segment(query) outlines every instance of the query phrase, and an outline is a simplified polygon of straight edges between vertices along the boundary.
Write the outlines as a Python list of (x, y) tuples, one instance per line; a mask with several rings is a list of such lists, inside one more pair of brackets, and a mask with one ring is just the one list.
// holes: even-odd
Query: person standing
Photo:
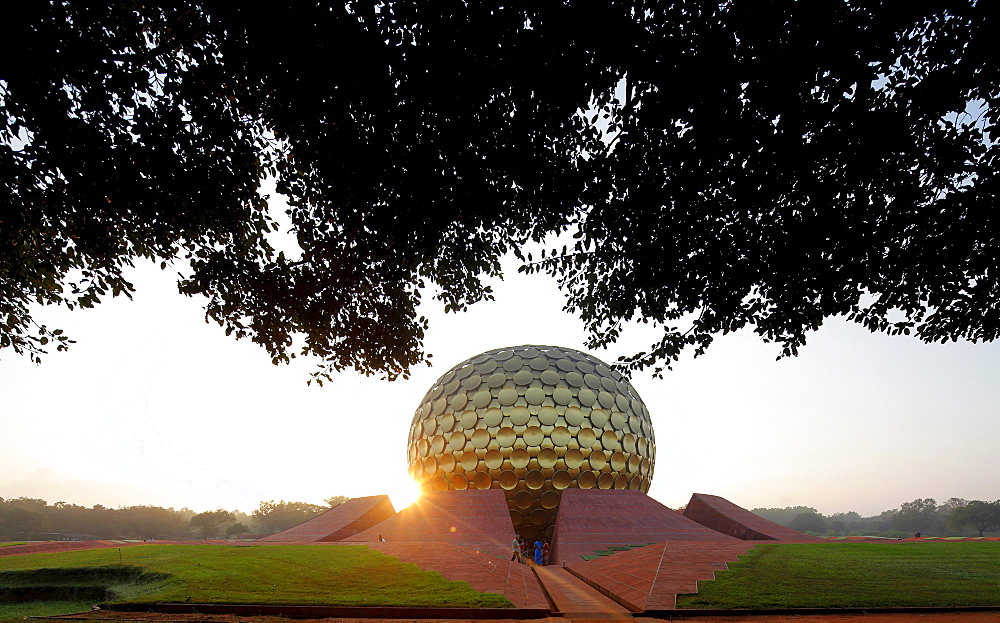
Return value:
[(543, 545), (540, 538), (534, 542), (534, 561), (536, 565), (542, 565), (543, 555)]
[(513, 540), (512, 545), (512, 549), (511, 551), (512, 555), (510, 560), (515, 561), (522, 562), (521, 558), (522, 548), (521, 537), (518, 535), (516, 535)]

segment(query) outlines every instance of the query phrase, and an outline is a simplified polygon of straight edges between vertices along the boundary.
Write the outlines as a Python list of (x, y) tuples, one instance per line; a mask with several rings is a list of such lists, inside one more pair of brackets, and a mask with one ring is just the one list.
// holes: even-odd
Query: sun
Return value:
[(398, 512), (417, 501), (421, 494), (421, 490), (418, 484), (409, 477), (402, 477), (393, 484), (388, 493), (393, 506)]

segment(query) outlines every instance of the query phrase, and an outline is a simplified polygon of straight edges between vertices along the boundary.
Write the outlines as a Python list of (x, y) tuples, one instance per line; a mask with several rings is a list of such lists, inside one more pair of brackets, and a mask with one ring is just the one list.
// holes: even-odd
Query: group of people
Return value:
[(549, 552), (549, 542), (539, 537), (533, 543), (517, 534), (512, 543), (512, 554), (511, 561), (517, 561), (523, 564), (531, 563), (532, 562), (537, 565), (544, 565), (548, 564)]

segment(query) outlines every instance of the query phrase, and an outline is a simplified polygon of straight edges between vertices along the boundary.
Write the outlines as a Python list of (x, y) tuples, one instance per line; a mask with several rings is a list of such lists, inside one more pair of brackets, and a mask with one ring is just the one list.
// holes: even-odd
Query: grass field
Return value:
[(65, 567), (0, 571), (0, 622), (30, 616), (60, 614), (88, 610), (92, 604), (104, 602), (113, 599), (125, 600), (140, 596), (153, 590), (170, 578), (168, 575), (150, 571), (142, 567), (117, 564), (87, 567)]
[[(363, 546), (272, 545), (249, 547), (151, 544), (120, 548), (33, 554), (0, 558), (0, 590), (11, 590), (31, 584), (30, 570), (49, 569), (51, 578), (36, 584), (50, 587), (95, 585), (93, 578), (79, 577), (75, 580), (67, 577), (67, 569), (115, 566), (144, 569), (161, 575), (148, 576), (146, 581), (108, 580), (102, 584), (123, 602), (187, 601), (195, 603), (265, 603), (274, 604), (508, 607), (512, 605), (504, 596), (475, 592), (467, 583), (446, 581), (438, 573), (422, 571), (412, 564), (404, 563)], [(0, 621), (16, 616), (0, 605)], [(72, 608), (79, 609), (80, 600), (71, 600)], [(60, 595), (66, 594), (66, 589), (54, 589)]]
[(729, 563), (730, 570), (717, 573), (715, 582), (699, 582), (699, 593), (692, 595), (678, 595), (678, 608), (738, 608), (851, 607), (978, 606), (1000, 606), (1000, 542), (957, 542), (953, 543), (857, 543), (760, 545), (735, 563)]
[(22, 623), (26, 617), (43, 616), (52, 616), (89, 611), (92, 605), (88, 602), (45, 601), (43, 602), (33, 602), (9, 604), (0, 604), (0, 623), (11, 623), (15, 621)]

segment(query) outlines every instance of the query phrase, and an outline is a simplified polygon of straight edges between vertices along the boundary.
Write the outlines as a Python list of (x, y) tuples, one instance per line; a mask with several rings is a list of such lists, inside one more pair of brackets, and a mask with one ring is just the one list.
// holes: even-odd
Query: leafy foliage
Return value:
[[(876, 516), (864, 517), (853, 511), (835, 513), (826, 517), (811, 507), (800, 506), (781, 508), (753, 508), (752, 513), (796, 530), (812, 532), (824, 536), (868, 536), (897, 538), (911, 536), (919, 531), (923, 537), (955, 536), (972, 535), (964, 526), (972, 526), (979, 530), (979, 536), (983, 536), (982, 532), (1000, 529), (1000, 524), (990, 523), (991, 511), (1000, 506), (1000, 502), (969, 502), (964, 499), (952, 497), (939, 505), (933, 498), (919, 499), (902, 503), (898, 508), (886, 510)], [(967, 509), (972, 504), (974, 509)]]
[(984, 531), (993, 531), (1000, 530), (1000, 500), (989, 502), (974, 500), (965, 505), (953, 509), (948, 518), (949, 525), (956, 528), (960, 528), (966, 525), (971, 525), (977, 530), (980, 537), (984, 535)]
[(791, 528), (798, 531), (816, 534), (821, 534), (826, 532), (826, 522), (823, 516), (814, 512), (812, 513), (807, 512), (798, 514), (794, 517), (791, 523)]
[(915, 335), (926, 341), (997, 338), (997, 240), (992, 230), (999, 149), (985, 138), (995, 132), (1000, 81), (982, 28), (996, 16), (981, 4), (906, 5), (834, 2), (643, 3), (620, 54), (626, 97), (604, 93), (597, 102), (614, 135), (612, 146), (588, 161), (593, 172), (584, 201), (594, 207), (581, 217), (578, 241), (569, 253), (560, 252), (534, 266), (559, 275), (574, 308), (585, 320), (596, 346), (616, 340), (623, 322), (634, 318), (666, 327), (662, 341), (627, 361), (635, 369), (673, 358), (688, 344), (701, 353), (716, 335), (751, 326), (766, 340), (780, 342), (783, 354), (793, 354), (825, 317), (844, 315), (874, 330)]
[[(0, 498), (0, 535), (12, 536), (16, 534), (41, 539), (50, 539), (57, 533), (67, 537), (86, 539), (103, 538), (154, 539), (184, 539), (189, 537), (189, 520), (194, 513), (185, 509), (179, 511), (155, 506), (135, 506), (112, 509), (99, 505), (89, 508), (61, 501), (50, 505), (44, 499), (21, 498), (6, 500)], [(30, 522), (25, 522), (25, 517), (31, 517)]]
[(233, 513), (220, 508), (214, 511), (206, 511), (198, 514), (191, 518), (190, 523), (191, 527), (198, 531), (202, 538), (214, 538), (219, 532), (220, 524), (229, 522), (233, 522), (235, 518)]
[(51, 527), (49, 520), (41, 510), (30, 508), (20, 505), (12, 505), (5, 510), (0, 518), (0, 534), (15, 535), (23, 538), (49, 531)]
[[(590, 346), (608, 345), (631, 319), (656, 324), (664, 334), (650, 349), (623, 361), (628, 367), (661, 369), (689, 346), (702, 353), (716, 335), (749, 326), (790, 356), (827, 317), (843, 315), (878, 332), (913, 334), (925, 341), (996, 339), (1000, 324), (995, 205), (1000, 147), (995, 142), (1000, 87), (992, 40), (998, 24), (990, 3), (967, 0), (942, 4), (771, 1), (695, 2), (432, 3), (409, 1), (300, 4), (279, 13), (195, 0), (96, 7), (75, 1), (21, 3), (12, 8), (0, 53), (20, 61), (0, 67), (0, 202), (9, 207), (0, 221), (0, 345), (37, 359), (51, 343), (65, 349), (70, 338), (33, 320), (32, 303), (92, 307), (106, 295), (131, 294), (123, 272), (136, 258), (186, 262), (180, 291), (207, 297), (206, 314), (231, 334), (260, 343), (277, 364), (303, 352), (324, 359), (318, 377), (349, 367), (394, 378), (421, 361), (425, 322), (416, 309), (427, 287), (452, 311), (491, 296), (482, 277), (499, 275), (501, 256), (554, 233), (574, 231), (575, 243), (526, 261), (523, 271), (554, 274), (590, 332)], [(289, 201), (296, 254), (275, 253), (265, 237), (274, 227), (259, 188), (269, 174)]]
[(134, 288), (121, 274), (137, 257), (170, 260), (180, 255), (196, 263), (209, 262), (224, 249), (250, 260), (266, 257), (269, 249), (261, 236), (269, 227), (257, 189), (263, 174), (257, 154), (262, 127), (226, 104), (226, 92), (213, 92), (219, 77), (211, 59), (217, 56), (209, 30), (208, 15), (183, 2), (162, 10), (132, 4), (93, 6), (86, 3), (38, 2), (15, 7), (11, 22), (17, 24), (0, 45), (5, 56), (26, 61), (6, 64), (0, 72), (0, 171), (0, 201), (6, 207), (0, 223), (0, 345), (37, 358), (51, 340), (62, 350), (70, 341), (59, 330), (35, 325), (28, 304), (64, 304), (70, 308), (94, 306), (104, 295), (129, 295)]
[(277, 533), (297, 525), (312, 518), (329, 508), (307, 503), (280, 500), (276, 502), (271, 500), (260, 502), (259, 507), (253, 512), (252, 517), (257, 524), (261, 533), (266, 534)]
[(227, 527), (225, 533), (227, 537), (236, 536), (249, 533), (249, 527), (245, 524), (241, 522), (235, 522)]
[(754, 508), (750, 511), (759, 516), (790, 528), (793, 520), (800, 514), (806, 513), (809, 514), (817, 514), (818, 512), (815, 508), (803, 506), (793, 506), (795, 507), (775, 508)]
[(938, 514), (938, 507), (935, 499), (927, 498), (903, 503), (893, 518), (893, 525), (896, 529), (906, 532), (915, 532), (928, 533), (939, 529), (941, 524)]
[(331, 508), (338, 506), (351, 499), (349, 496), (335, 495), (324, 499), (324, 502)]

